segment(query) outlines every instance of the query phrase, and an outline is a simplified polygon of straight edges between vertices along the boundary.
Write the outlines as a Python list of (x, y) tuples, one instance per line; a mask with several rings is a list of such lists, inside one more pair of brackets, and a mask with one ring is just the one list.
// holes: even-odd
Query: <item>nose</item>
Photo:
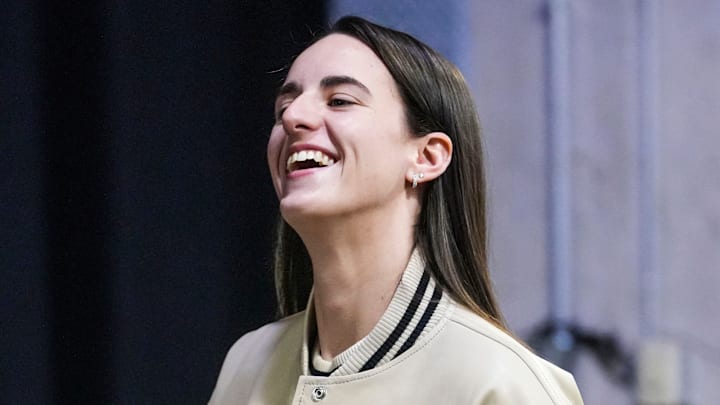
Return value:
[(307, 132), (311, 132), (317, 129), (321, 123), (321, 115), (318, 106), (308, 94), (301, 94), (292, 101), (286, 108), (281, 117), (282, 122), (285, 132), (289, 135), (298, 135)]

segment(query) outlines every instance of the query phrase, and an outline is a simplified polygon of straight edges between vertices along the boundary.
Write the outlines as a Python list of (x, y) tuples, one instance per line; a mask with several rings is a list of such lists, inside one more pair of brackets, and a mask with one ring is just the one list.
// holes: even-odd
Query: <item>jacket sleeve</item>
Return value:
[(552, 392), (548, 392), (548, 390), (536, 381), (524, 381), (520, 379), (504, 379), (489, 390), (476, 402), (479, 405), (518, 405), (522, 404), (543, 405), (583, 405), (582, 399), (574, 381), (562, 381), (554, 388), (560, 388)]

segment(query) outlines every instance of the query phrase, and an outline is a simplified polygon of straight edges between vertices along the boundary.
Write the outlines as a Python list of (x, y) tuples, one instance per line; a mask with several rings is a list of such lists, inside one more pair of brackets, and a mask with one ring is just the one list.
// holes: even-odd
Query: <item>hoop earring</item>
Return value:
[(422, 173), (419, 173), (413, 174), (412, 179), (412, 187), (413, 189), (417, 188), (418, 184), (418, 180), (423, 179), (424, 177), (424, 173), (420, 172)]

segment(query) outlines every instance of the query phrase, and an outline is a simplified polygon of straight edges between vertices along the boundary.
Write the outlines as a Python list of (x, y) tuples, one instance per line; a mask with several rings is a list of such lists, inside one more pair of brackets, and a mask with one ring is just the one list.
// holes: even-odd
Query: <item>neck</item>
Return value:
[(381, 318), (393, 295), (412, 252), (415, 215), (403, 212), (393, 215), (355, 214), (351, 217), (324, 221), (315, 219), (307, 231), (300, 226), (299, 233), (312, 260), (314, 281), (314, 303), (318, 334), (318, 342), (323, 358), (331, 359), (367, 335)]

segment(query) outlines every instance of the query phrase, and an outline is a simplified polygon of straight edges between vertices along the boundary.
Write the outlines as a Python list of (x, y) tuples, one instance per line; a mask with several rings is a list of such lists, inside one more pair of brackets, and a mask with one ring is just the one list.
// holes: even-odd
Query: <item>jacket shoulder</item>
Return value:
[(304, 311), (303, 311), (277, 321), (267, 324), (240, 337), (232, 346), (225, 357), (210, 403), (220, 402), (220, 398), (231, 396), (237, 398), (241, 394), (233, 391), (244, 391), (248, 393), (260, 371), (270, 359), (275, 352), (281, 341), (288, 339), (302, 342), (302, 333), (304, 322)]
[[(486, 389), (487, 404), (524, 403), (531, 398), (535, 403), (560, 404), (582, 404), (582, 399), (572, 375), (566, 371), (541, 358), (516, 339), (487, 320), (458, 304), (450, 318), (455, 338), (463, 342), (455, 342), (464, 346), (465, 360), (468, 367), (474, 368), (476, 364), (482, 364), (483, 368), (492, 370), (492, 377), (487, 380), (492, 382), (493, 387)], [(546, 398), (546, 402), (538, 402), (541, 397)]]
[(229, 350), (224, 363), (223, 368), (227, 365), (232, 365), (249, 357), (256, 356), (260, 356), (266, 358), (265, 354), (276, 346), (276, 342), (283, 336), (295, 329), (302, 328), (304, 317), (304, 311), (303, 311), (274, 322), (267, 324), (245, 334), (236, 341)]

